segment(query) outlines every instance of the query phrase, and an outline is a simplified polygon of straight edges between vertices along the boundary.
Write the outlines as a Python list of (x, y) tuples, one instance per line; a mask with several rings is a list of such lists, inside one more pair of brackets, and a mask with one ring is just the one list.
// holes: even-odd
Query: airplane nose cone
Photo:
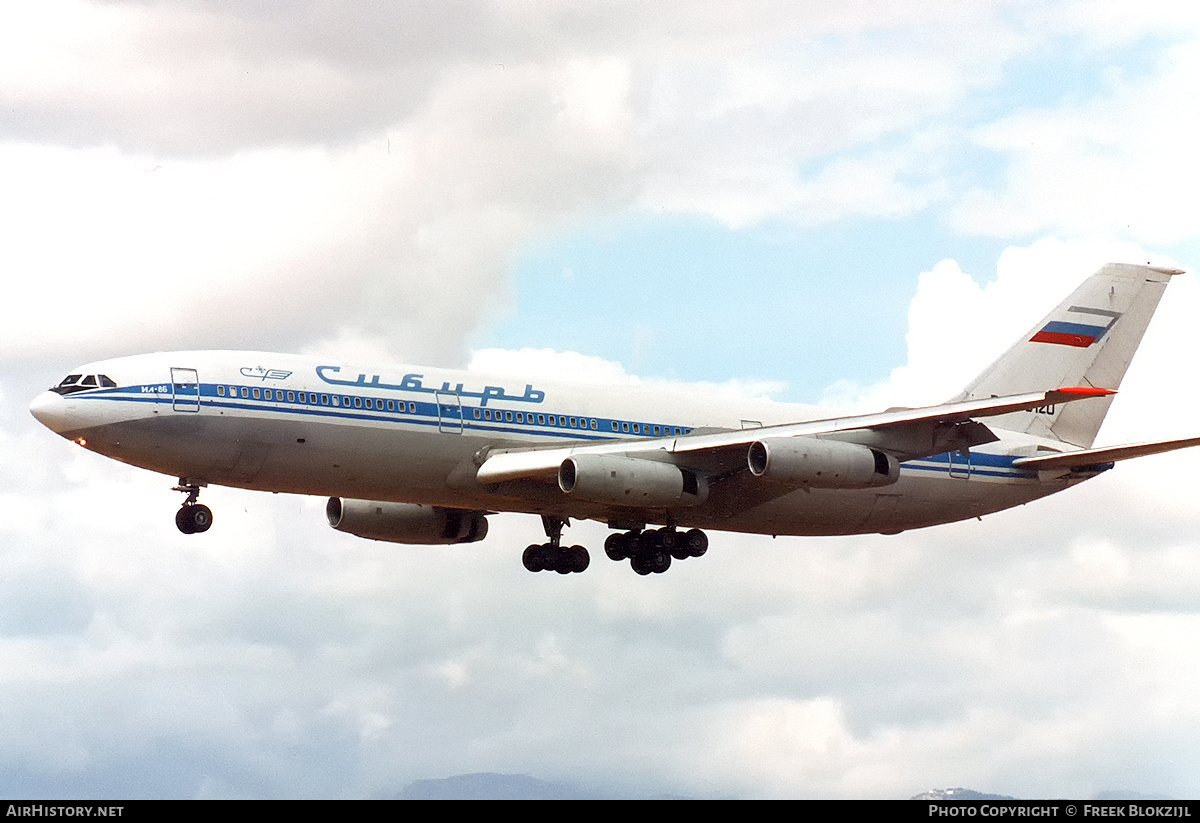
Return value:
[(56, 433), (61, 433), (68, 429), (68, 424), (66, 403), (63, 397), (53, 391), (45, 391), (34, 399), (29, 407), (31, 414), (41, 423)]

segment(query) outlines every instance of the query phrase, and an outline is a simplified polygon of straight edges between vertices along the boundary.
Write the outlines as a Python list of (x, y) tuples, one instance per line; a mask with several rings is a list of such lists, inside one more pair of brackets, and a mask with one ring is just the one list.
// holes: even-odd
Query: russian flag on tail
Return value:
[(1052, 320), (1030, 338), (1030, 342), (1047, 343), (1082, 348), (1086, 348), (1101, 339), (1104, 335), (1120, 318), (1122, 313), (1113, 311), (1082, 306), (1069, 306), (1067, 312), (1105, 318), (1109, 321), (1104, 325), (1100, 325)]
[(1108, 329), (1107, 327), (1058, 321), (1052, 321), (1047, 324), (1030, 339), (1031, 342), (1049, 343), (1084, 348), (1088, 347), (1100, 339)]

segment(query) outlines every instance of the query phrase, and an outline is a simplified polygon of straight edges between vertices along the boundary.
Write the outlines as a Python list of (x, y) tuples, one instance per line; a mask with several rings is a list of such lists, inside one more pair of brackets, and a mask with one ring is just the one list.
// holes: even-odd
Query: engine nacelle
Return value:
[(748, 467), (753, 475), (775, 481), (821, 488), (840, 488), (849, 489), (885, 486), (897, 482), (899, 475), (899, 464), (894, 456), (857, 444), (806, 437), (762, 439), (751, 444), (747, 456)]
[(667, 463), (657, 461), (613, 455), (585, 454), (567, 458), (560, 466), (558, 477), (559, 488), (565, 493), (588, 501), (622, 506), (659, 508), (698, 505), (707, 498), (708, 488), (706, 480), (692, 471)]
[(487, 518), (481, 512), (451, 509), (413, 504), (347, 499), (332, 497), (327, 502), (326, 512), (329, 523), (334, 529), (365, 538), (396, 543), (438, 545), (475, 542), (484, 539), (488, 530)]

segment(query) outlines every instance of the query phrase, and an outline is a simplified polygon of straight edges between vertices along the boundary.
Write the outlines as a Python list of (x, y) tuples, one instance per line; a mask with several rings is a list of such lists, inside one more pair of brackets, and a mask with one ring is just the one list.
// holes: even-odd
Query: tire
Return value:
[(706, 534), (702, 531), (698, 529), (692, 529), (684, 534), (683, 544), (687, 549), (690, 557), (699, 557), (704, 555), (708, 548), (708, 539)]
[(587, 569), (590, 564), (590, 555), (586, 549), (582, 546), (577, 545), (572, 547), (569, 551), (571, 559), (571, 571), (575, 573), (581, 573)]
[(210, 508), (202, 504), (196, 504), (191, 507), (191, 520), (195, 533), (201, 533), (206, 531), (211, 527), (213, 520), (213, 516)]
[(176, 512), (175, 521), (178, 530), (184, 534), (194, 534), (196, 530), (190, 511), (190, 506), (184, 505)]
[(658, 549), (649, 555), (648, 560), (648, 565), (653, 573), (660, 574), (667, 571), (670, 567), (672, 560), (670, 553), (662, 549)]
[(620, 561), (630, 557), (631, 542), (625, 533), (615, 532), (606, 537), (604, 548), (607, 557), (614, 561)]
[(545, 569), (545, 562), (544, 553), (541, 546), (536, 544), (530, 544), (524, 551), (522, 557), (522, 561), (525, 568), (531, 572), (539, 572)]

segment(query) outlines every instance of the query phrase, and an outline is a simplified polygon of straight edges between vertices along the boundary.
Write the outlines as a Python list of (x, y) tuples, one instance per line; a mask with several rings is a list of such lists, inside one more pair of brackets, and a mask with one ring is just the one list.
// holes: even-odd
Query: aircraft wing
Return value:
[(1200, 445), (1200, 437), (1084, 450), (1052, 455), (1020, 458), (1013, 461), (1014, 466), (1026, 469), (1047, 470), (1066, 470), (1091, 467), (1137, 457), (1163, 453), (1179, 449)]
[[(476, 474), (477, 482), (486, 485), (521, 479), (553, 478), (565, 459), (582, 454), (618, 454), (630, 457), (646, 457), (679, 464), (715, 467), (726, 462), (721, 456), (744, 450), (756, 441), (778, 438), (826, 436), (885, 450), (902, 459), (912, 459), (994, 441), (997, 436), (975, 419), (1115, 394), (1112, 390), (1089, 387), (1067, 387), (1056, 390), (950, 403), (936, 406), (888, 410), (884, 412), (746, 429), (636, 440), (617, 440), (568, 446), (537, 447), (530, 449), (495, 450), (487, 454)], [(740, 465), (745, 465), (744, 456), (739, 453)]]

